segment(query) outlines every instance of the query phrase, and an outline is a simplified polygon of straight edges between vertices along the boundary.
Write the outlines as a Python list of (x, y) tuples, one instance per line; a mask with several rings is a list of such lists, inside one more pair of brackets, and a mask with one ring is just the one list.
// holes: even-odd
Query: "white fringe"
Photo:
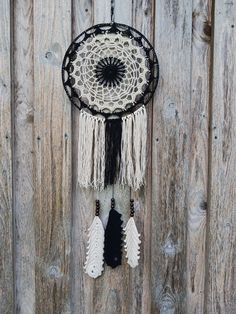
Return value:
[(128, 185), (134, 190), (138, 190), (145, 182), (146, 158), (147, 127), (147, 115), (146, 110), (144, 105), (132, 114), (126, 116), (122, 118), (122, 128), (121, 151), (120, 180), (121, 185)]
[(78, 182), (80, 186), (85, 188), (92, 187), (95, 189), (102, 190), (104, 187), (105, 165), (105, 118), (103, 117), (93, 116), (85, 111), (82, 110), (80, 114), (79, 125), (78, 157)]
[(105, 172), (105, 118), (101, 117), (96, 117), (95, 119), (94, 132), (94, 163), (93, 184), (93, 188), (97, 190), (103, 190), (104, 188)]
[(133, 189), (136, 190), (140, 188), (140, 186), (144, 185), (145, 183), (146, 159), (146, 153), (147, 131), (147, 115), (146, 110), (144, 106), (141, 107), (141, 108), (134, 113), (133, 134), (133, 151), (135, 170)]
[(133, 138), (132, 134), (133, 122), (133, 114), (126, 116), (122, 118), (122, 128), (121, 147), (121, 151), (120, 172), (120, 182), (122, 185), (126, 185), (132, 186), (133, 177), (134, 175), (134, 168), (132, 155), (133, 147)]

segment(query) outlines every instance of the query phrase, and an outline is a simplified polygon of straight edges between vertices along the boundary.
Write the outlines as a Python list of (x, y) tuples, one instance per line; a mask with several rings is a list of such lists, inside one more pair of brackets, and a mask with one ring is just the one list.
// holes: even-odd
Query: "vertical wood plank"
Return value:
[(168, 1), (158, 0), (156, 4), (155, 23), (155, 44), (160, 63), (160, 80), (153, 107), (153, 136), (152, 169), (152, 242), (151, 248), (152, 256), (152, 313), (184, 313), (186, 309), (186, 236), (187, 207), (189, 176), (189, 172), (191, 116), (190, 95), (191, 65), (192, 1)]
[[(101, 202), (101, 217), (105, 225), (108, 217), (110, 206), (110, 200), (112, 196), (112, 188), (110, 187), (104, 191), (99, 193), (89, 190), (81, 189), (77, 186), (77, 152), (78, 130), (78, 119), (79, 113), (77, 109), (73, 109), (73, 188), (73, 262), (72, 260), (74, 277), (72, 280), (74, 289), (73, 293), (73, 308), (76, 313), (113, 313), (114, 311), (118, 313), (123, 312), (127, 305), (128, 280), (127, 271), (123, 270), (127, 268), (127, 264), (112, 271), (108, 266), (101, 277), (95, 280), (88, 277), (83, 271), (83, 265), (85, 260), (85, 256), (87, 239), (87, 227), (91, 224), (94, 214), (94, 202), (97, 197)], [(91, 25), (104, 22), (110, 22), (112, 9), (110, 1), (82, 2), (73, 1), (75, 15), (73, 23), (74, 37)], [(124, 190), (115, 185), (115, 197), (118, 210), (125, 214), (125, 221), (128, 213), (125, 206), (129, 206), (129, 190)], [(121, 280), (124, 284), (120, 285)]]
[(208, 170), (208, 125), (209, 119), (208, 115), (210, 71), (211, 39), (211, 1), (204, 2), (197, 0), (193, 0), (192, 40), (191, 79), (191, 125), (192, 127), (190, 136), (191, 140), (190, 165), (190, 174), (188, 202), (187, 241), (187, 313), (204, 313), (204, 303), (205, 261), (206, 220), (207, 198)]
[[(94, 313), (124, 313), (128, 307), (128, 300), (127, 296), (129, 293), (129, 272), (123, 253), (122, 265), (114, 269), (105, 265), (103, 276), (97, 279), (94, 284), (94, 298), (93, 302), (94, 310), (93, 308)], [(105, 10), (99, 3), (96, 3), (94, 7), (94, 23), (111, 22), (112, 10), (116, 21), (117, 13), (120, 7), (119, 1), (103, 1), (104, 5), (106, 5), (110, 8)], [(114, 196), (116, 203), (116, 209), (122, 214), (122, 218), (125, 224), (128, 217), (128, 210), (130, 193), (129, 188), (121, 188), (117, 183), (114, 187)], [(102, 217), (105, 227), (107, 221), (110, 209), (110, 203), (112, 195), (112, 187), (108, 187), (104, 192), (96, 194), (101, 201), (102, 209)], [(130, 1), (126, 1), (124, 6), (129, 15), (131, 14)], [(126, 15), (119, 20), (122, 22), (130, 24), (130, 21), (125, 20)], [(106, 16), (101, 12), (107, 12)]]
[[(147, 152), (146, 185), (137, 192), (131, 194), (135, 201), (135, 205), (136, 209), (135, 218), (139, 232), (141, 233), (141, 242), (139, 266), (134, 269), (130, 269), (130, 313), (151, 313), (151, 230), (152, 208), (151, 202), (152, 192), (152, 128), (152, 101), (146, 106), (148, 119)], [(154, 1), (146, 1), (137, 0), (133, 1), (132, 16), (132, 25), (143, 34), (146, 36), (149, 41), (153, 44), (154, 24)]]
[(0, 77), (0, 301), (0, 313), (4, 313), (9, 314), (13, 312), (13, 270), (12, 249), (13, 245), (12, 220), (12, 158), (11, 145), (12, 141), (11, 122), (11, 81), (10, 58), (11, 54), (10, 21), (11, 14), (10, 5), (10, 1), (6, 0), (0, 2), (0, 70), (1, 68)]
[(133, 5), (131, 0), (126, 1), (125, 4), (120, 0), (116, 0), (114, 1), (113, 2), (113, 7), (114, 21), (118, 23), (123, 23), (129, 25), (133, 24), (132, 23), (132, 15)]
[(62, 58), (71, 40), (71, 0), (53, 2), (46, 0), (34, 1), (34, 93), (35, 115), (35, 152), (36, 156), (35, 167), (36, 171), (35, 204), (36, 270), (35, 276), (36, 302), (36, 313), (70, 313), (71, 309), (70, 300), (69, 277), (70, 254), (71, 248), (70, 238), (71, 220), (71, 107), (62, 88), (61, 73)]
[[(71, 284), (72, 290), (71, 289), (72, 297), (72, 313), (77, 313), (86, 314), (93, 313), (93, 288), (94, 280), (85, 274), (83, 269), (85, 258), (87, 243), (87, 227), (91, 224), (94, 214), (94, 194), (90, 190), (82, 189), (77, 185), (78, 153), (79, 121), (79, 110), (73, 106), (72, 109), (72, 188), (73, 186), (72, 195), (73, 202), (72, 213), (72, 260), (71, 264), (72, 268)], [(89, 27), (92, 26), (94, 17), (93, 10), (93, 2), (85, 0), (74, 0), (73, 3), (72, 17), (73, 31), (73, 38), (77, 37), (80, 33)]]
[(236, 91), (236, 57), (235, 53), (236, 47), (236, 38), (235, 34), (236, 24), (236, 0), (225, 2), (216, 0), (214, 14), (214, 42), (212, 92), (212, 106), (211, 110), (212, 114), (211, 129), (211, 154), (209, 196), (209, 223), (207, 231), (208, 237), (208, 252), (206, 281), (207, 285), (206, 306), (205, 312), (210, 313), (236, 313), (236, 278), (235, 273), (236, 257), (235, 253), (236, 239), (236, 229), (235, 231), (236, 219), (235, 203), (236, 195), (235, 180), (236, 164), (236, 109), (235, 105)]
[(34, 200), (33, 202), (34, 188), (33, 157), (34, 156), (33, 141), (34, 108), (33, 89), (34, 80), (33, 71), (33, 5), (32, 1), (27, 0), (23, 1), (15, 1), (14, 6), (14, 40), (13, 55), (14, 77), (14, 159), (13, 168), (14, 166), (14, 177), (13, 190), (14, 194), (15, 246), (15, 263), (16, 311), (19, 313), (34, 313), (35, 309), (35, 255), (34, 220)]

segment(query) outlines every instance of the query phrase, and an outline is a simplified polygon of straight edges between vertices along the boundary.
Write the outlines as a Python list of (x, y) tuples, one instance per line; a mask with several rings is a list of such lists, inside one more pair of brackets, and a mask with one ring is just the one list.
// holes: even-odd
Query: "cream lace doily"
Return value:
[(77, 50), (71, 63), (71, 70), (72, 86), (76, 91), (78, 95), (85, 104), (96, 111), (108, 113), (114, 113), (124, 111), (133, 106), (145, 90), (149, 79), (149, 67), (147, 58), (143, 47), (139, 46), (137, 42), (131, 38), (118, 34), (105, 33), (91, 37), (81, 43)]

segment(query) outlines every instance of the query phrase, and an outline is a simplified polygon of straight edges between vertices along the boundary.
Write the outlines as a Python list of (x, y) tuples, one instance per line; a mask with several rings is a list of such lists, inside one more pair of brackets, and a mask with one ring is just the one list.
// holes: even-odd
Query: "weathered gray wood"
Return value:
[[(129, 301), (126, 296), (129, 294), (129, 271), (123, 255), (122, 265), (112, 270), (110, 266), (105, 266), (105, 270), (103, 276), (97, 279), (94, 284), (94, 290), (93, 309), (94, 313), (125, 313), (128, 307)], [(114, 196), (116, 203), (116, 209), (122, 213), (122, 218), (125, 224), (128, 217), (128, 210), (130, 194), (129, 188), (121, 188), (117, 183), (114, 187)], [(111, 2), (106, 1), (102, 1), (103, 6), (97, 2), (94, 6), (94, 23), (110, 22), (112, 11)], [(110, 205), (112, 194), (112, 188), (110, 187), (97, 195), (101, 199), (102, 211), (102, 218), (105, 226), (107, 221), (110, 209)], [(121, 6), (121, 2), (117, 0), (113, 2), (114, 17), (116, 22), (117, 13)], [(121, 16), (120, 21), (130, 24), (130, 21), (125, 20), (126, 16)], [(125, 7), (127, 11), (131, 10), (129, 5), (130, 1), (126, 1)], [(103, 8), (108, 5), (107, 9)]]
[(114, 1), (113, 2), (113, 17), (115, 22), (119, 23), (123, 23), (128, 25), (132, 25), (132, 15), (133, 5), (131, 0), (126, 1), (124, 6), (124, 2), (120, 0), (116, 0)]
[(33, 70), (33, 6), (32, 1), (15, 1), (14, 8), (14, 26), (13, 30), (14, 34), (13, 57), (14, 89), (14, 101), (13, 105), (14, 113), (14, 179), (13, 185), (14, 203), (15, 250), (14, 253), (15, 261), (16, 311), (19, 313), (34, 313), (35, 309), (35, 248), (34, 227), (35, 223), (34, 218), (34, 203), (33, 199), (34, 193), (34, 182), (33, 159), (34, 154), (33, 141), (34, 105), (34, 98), (33, 87), (34, 83)]
[[(141, 250), (139, 266), (130, 271), (130, 288), (131, 294), (129, 311), (132, 313), (151, 313), (151, 295), (152, 297), (151, 288), (151, 231), (152, 207), (151, 203), (152, 193), (152, 120), (152, 108), (153, 104), (151, 100), (150, 102), (146, 107), (148, 115), (147, 155), (148, 159), (146, 173), (146, 184), (140, 191), (132, 194), (132, 196), (135, 200), (135, 205), (136, 209), (135, 218), (139, 232), (141, 233)], [(149, 39), (153, 45), (154, 25), (154, 1), (146, 1), (136, 0), (133, 1), (132, 16), (132, 25)]]
[(191, 1), (160, 1), (156, 2), (155, 23), (155, 45), (160, 63), (160, 77), (158, 89), (155, 98), (153, 109), (152, 185), (152, 241), (151, 246), (152, 258), (152, 313), (184, 313), (186, 309), (186, 226), (187, 217), (189, 174), (190, 144), (190, 135), (192, 115), (190, 102), (191, 60), (192, 7)]
[(193, 30), (192, 34), (191, 87), (191, 124), (192, 128), (190, 132), (191, 143), (190, 162), (189, 174), (190, 173), (188, 204), (188, 214), (187, 229), (188, 227), (187, 240), (187, 306), (186, 313), (204, 313), (204, 292), (205, 270), (205, 251), (206, 229), (207, 189), (208, 177), (208, 126), (209, 118), (208, 113), (210, 72), (211, 36), (211, 1), (204, 2), (196, 0), (193, 3)]
[[(0, 174), (0, 313), (14, 313), (13, 290), (13, 280), (15, 280), (15, 312), (20, 313), (177, 313), (236, 313), (235, 245), (236, 235), (234, 228), (236, 221), (234, 206), (235, 196), (234, 175), (236, 166), (234, 149), (236, 117), (235, 105), (236, 91), (235, 85), (236, 41), (235, 33), (236, 5), (235, 0), (226, 2), (215, 0), (213, 31), (214, 39), (211, 43), (211, 1), (194, 0), (190, 1), (106, 0), (28, 1), (14, 1), (12, 19), (10, 23), (10, 2), (3, 0), (0, 5)], [(142, 236), (140, 265), (135, 269), (130, 269), (124, 257), (122, 266), (114, 270), (106, 267), (103, 276), (94, 281), (83, 272), (86, 251), (87, 229), (94, 217), (94, 202), (95, 198), (101, 199), (102, 212), (101, 217), (105, 226), (110, 207), (111, 188), (101, 193), (80, 189), (77, 185), (77, 151), (79, 111), (71, 105), (62, 87), (60, 70), (62, 58), (72, 38), (93, 24), (110, 21), (113, 12), (114, 21), (132, 25), (154, 42), (160, 63), (160, 79), (153, 105), (148, 105), (148, 135), (149, 145), (146, 187), (135, 193), (116, 185), (114, 190), (117, 207), (123, 214), (124, 223), (128, 221), (130, 196), (135, 199), (136, 212), (135, 219)], [(12, 206), (14, 218), (15, 245), (12, 252)], [(12, 28), (12, 68), (10, 72), (10, 24)], [(14, 150), (12, 161), (11, 144)], [(210, 141), (208, 131), (210, 123)], [(12, 255), (15, 259), (13, 268)]]
[(0, 313), (4, 313), (9, 314), (13, 312), (13, 271), (12, 248), (13, 243), (12, 216), (12, 157), (11, 146), (12, 142), (11, 121), (11, 82), (10, 59), (10, 46), (11, 42), (10, 33), (10, 1), (5, 0), (0, 2), (0, 87), (0, 301)]
[(210, 182), (208, 194), (209, 202), (208, 213), (209, 223), (207, 228), (208, 242), (207, 248), (208, 248), (206, 281), (207, 285), (206, 306), (205, 312), (210, 313), (227, 313), (232, 314), (236, 312), (236, 278), (235, 274), (236, 257), (235, 253), (236, 243), (236, 229), (235, 231), (236, 219), (235, 203), (236, 195), (235, 180), (236, 166), (236, 109), (235, 105), (236, 93), (236, 57), (235, 53), (236, 49), (236, 38), (235, 34), (236, 22), (236, 1), (230, 1), (224, 2), (216, 0), (214, 14), (214, 43), (212, 88), (211, 111), (212, 115), (211, 128), (211, 143), (210, 150), (211, 154), (210, 173)]
[(61, 75), (61, 67), (62, 59), (71, 39), (71, 0), (53, 2), (45, 0), (43, 1), (34, 1), (34, 97), (35, 121), (34, 125), (35, 161), (35, 237), (35, 261), (36, 265), (35, 274), (36, 304), (36, 313), (71, 313), (69, 272), (71, 245), (70, 237), (71, 225), (71, 107), (62, 88)]
[[(72, 169), (73, 205), (72, 209), (73, 213), (72, 220), (72, 242), (71, 281), (72, 291), (71, 289), (72, 297), (72, 313), (77, 313), (86, 314), (93, 313), (93, 287), (94, 281), (84, 273), (83, 268), (85, 260), (87, 241), (87, 227), (91, 224), (94, 214), (94, 192), (79, 188), (77, 183), (78, 155), (79, 118), (79, 110), (72, 106)], [(93, 16), (92, 1), (83, 0), (85, 1), (73, 1), (73, 11), (72, 9), (73, 17), (73, 32), (72, 37), (74, 38), (87, 28), (93, 25)]]

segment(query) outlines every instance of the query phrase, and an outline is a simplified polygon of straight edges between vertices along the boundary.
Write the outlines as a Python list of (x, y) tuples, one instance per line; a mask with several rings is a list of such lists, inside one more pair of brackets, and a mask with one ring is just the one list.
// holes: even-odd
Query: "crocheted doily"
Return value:
[(129, 111), (134, 111), (136, 106), (147, 103), (151, 97), (156, 87), (158, 79), (158, 63), (156, 55), (153, 48), (144, 36), (134, 29), (126, 25), (113, 23), (114, 24), (102, 24), (96, 25), (87, 30), (76, 38), (67, 51), (63, 63), (62, 71), (63, 83), (66, 91), (72, 102), (80, 108), (86, 107), (93, 113), (101, 113), (105, 115), (118, 114)]
[(124, 111), (133, 105), (138, 97), (145, 89), (148, 82), (149, 72), (148, 63), (142, 48), (135, 45), (132, 39), (125, 37), (120, 34), (101, 34), (84, 42), (76, 53), (76, 58), (72, 62), (72, 69), (71, 76), (74, 80), (72, 86), (77, 89), (78, 94), (87, 105), (95, 110), (110, 113), (115, 112)]

